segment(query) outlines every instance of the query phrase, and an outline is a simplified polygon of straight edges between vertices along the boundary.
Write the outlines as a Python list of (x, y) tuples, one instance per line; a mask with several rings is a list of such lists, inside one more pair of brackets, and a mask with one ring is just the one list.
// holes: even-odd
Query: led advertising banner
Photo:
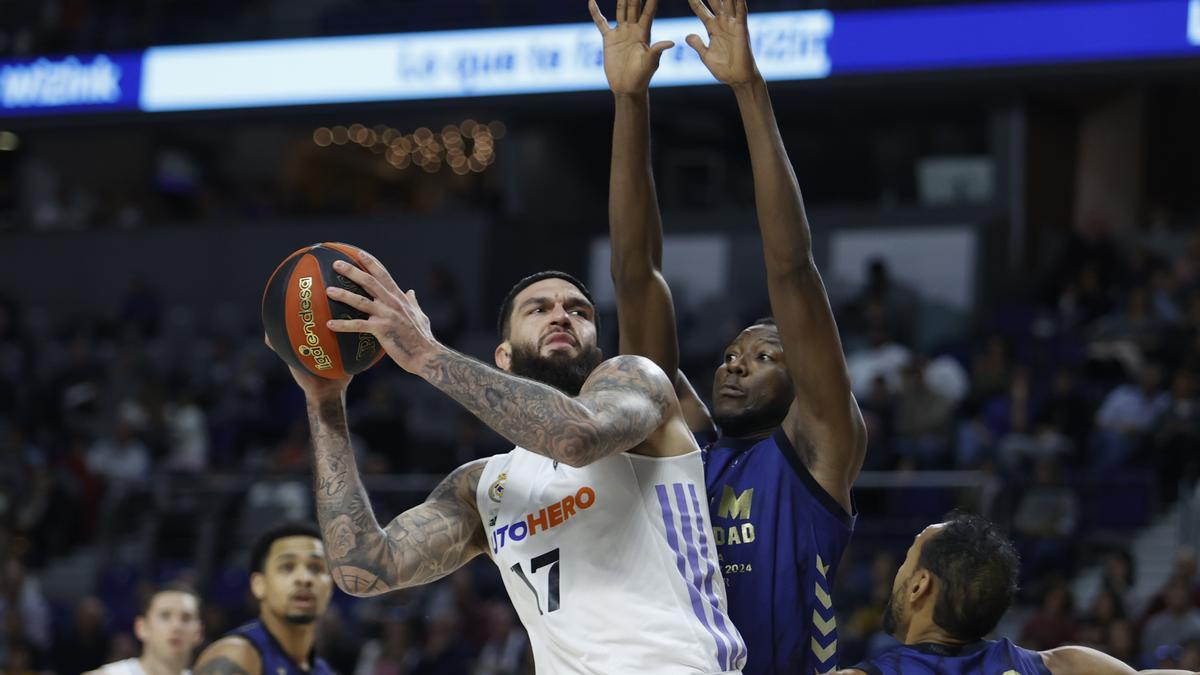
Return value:
[(69, 56), (58, 58), (45, 58), (0, 62), (0, 116), (28, 116), (77, 112), (129, 111), (138, 109), (142, 55), (137, 53), (111, 55)]
[[(101, 55), (0, 63), (0, 114), (33, 115), (78, 111), (137, 110), (156, 112), (605, 90), (601, 36), (590, 23), (150, 48), (140, 55)], [(750, 14), (750, 29), (759, 66), (767, 80), (780, 81), (863, 75), (1200, 57), (1200, 0), (1056, 0), (836, 12), (808, 11)], [(705, 34), (699, 20), (691, 17), (657, 20), (652, 40), (674, 40), (677, 46), (665, 53), (654, 87), (713, 84), (714, 80), (683, 40), (690, 33)]]

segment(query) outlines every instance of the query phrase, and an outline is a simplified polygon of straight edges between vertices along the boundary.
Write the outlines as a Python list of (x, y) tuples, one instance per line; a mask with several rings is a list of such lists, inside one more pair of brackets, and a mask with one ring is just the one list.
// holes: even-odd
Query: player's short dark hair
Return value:
[(944, 528), (925, 542), (917, 566), (927, 570), (939, 580), (941, 588), (934, 610), (934, 623), (954, 637), (968, 642), (981, 639), (993, 630), (1010, 606), (1018, 589), (1019, 557), (1015, 548), (994, 523), (975, 515), (955, 513), (949, 517)]
[(149, 613), (155, 599), (162, 593), (174, 592), (186, 594), (190, 595), (196, 598), (198, 606), (202, 604), (202, 598), (197, 590), (188, 584), (173, 582), (152, 587), (149, 591), (142, 596), (139, 608), (139, 612), (138, 616), (146, 617)]
[[(548, 279), (561, 279), (575, 286), (594, 307), (595, 303), (592, 295), (584, 283), (574, 276), (564, 272), (553, 270), (547, 270), (526, 277), (517, 282), (508, 292), (501, 305), (497, 322), (498, 335), (501, 340), (507, 339), (510, 326), (513, 304), (517, 295), (526, 288), (535, 283)], [(593, 323), (599, 328), (598, 314), (593, 313)]]
[(769, 326), (773, 327), (778, 328), (776, 320), (770, 316), (765, 317), (761, 317), (753, 321), (750, 325), (750, 327), (759, 326)]
[(264, 532), (256, 539), (251, 548), (249, 567), (251, 573), (263, 573), (271, 547), (275, 541), (290, 537), (303, 536), (321, 540), (321, 530), (314, 524), (307, 521), (289, 521), (276, 526)]

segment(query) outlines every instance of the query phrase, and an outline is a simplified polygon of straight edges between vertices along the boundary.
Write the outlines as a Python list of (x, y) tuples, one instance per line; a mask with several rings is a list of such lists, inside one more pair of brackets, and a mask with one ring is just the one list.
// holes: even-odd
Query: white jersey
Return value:
[(746, 660), (746, 647), (727, 614), (725, 589), (712, 536), (700, 452), (665, 459), (618, 453), (582, 468), (574, 468), (518, 448), (488, 460), (475, 496), (489, 542), (488, 552), (499, 568), (509, 596), (529, 634), (538, 673), (634, 674), (676, 675), (738, 672)]
[[(136, 657), (104, 665), (96, 671), (102, 675), (147, 675)], [(190, 675), (190, 671), (184, 670), (181, 675)]]

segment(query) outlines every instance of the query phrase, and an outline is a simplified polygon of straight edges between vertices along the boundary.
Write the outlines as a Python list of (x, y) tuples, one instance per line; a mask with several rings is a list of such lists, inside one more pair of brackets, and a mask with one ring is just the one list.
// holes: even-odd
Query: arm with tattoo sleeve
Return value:
[(216, 641), (201, 653), (192, 670), (193, 675), (260, 675), (262, 670), (262, 661), (257, 649), (247, 640), (239, 636), (229, 636)]
[(420, 372), (425, 379), (461, 404), (496, 432), (525, 449), (574, 467), (585, 466), (609, 455), (632, 449), (648, 438), (665, 420), (674, 401), (673, 387), (663, 372), (646, 358), (634, 356), (620, 356), (604, 362), (589, 376), (578, 397), (573, 398), (550, 386), (504, 372), (449, 349), (443, 349), (428, 360)]
[(361, 597), (431, 582), (449, 574), (483, 551), (484, 535), (475, 501), (475, 490), (487, 460), (480, 460), (463, 465), (447, 476), (422, 504), (401, 514), (385, 528), (380, 528), (358, 474), (345, 417), (344, 400), (339, 396), (308, 402), (308, 412), (315, 452), (314, 483), (317, 511), (333, 579), (344, 592)]

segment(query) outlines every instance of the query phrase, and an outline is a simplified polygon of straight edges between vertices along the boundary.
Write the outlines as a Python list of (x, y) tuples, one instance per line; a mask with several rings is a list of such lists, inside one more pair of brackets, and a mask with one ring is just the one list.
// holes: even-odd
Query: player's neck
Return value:
[(297, 664), (307, 669), (312, 666), (308, 661), (314, 643), (316, 626), (316, 621), (306, 624), (294, 624), (265, 611), (261, 615), (261, 620), (289, 658)]
[(138, 660), (139, 665), (146, 675), (180, 675), (183, 671), (186, 665), (185, 663), (171, 663), (155, 657), (149, 650), (143, 650), (143, 654)]
[(952, 636), (946, 631), (934, 624), (930, 623), (923, 625), (910, 627), (903, 643), (907, 645), (922, 644), (935, 644), (949, 646), (959, 646), (967, 643), (965, 641)]

